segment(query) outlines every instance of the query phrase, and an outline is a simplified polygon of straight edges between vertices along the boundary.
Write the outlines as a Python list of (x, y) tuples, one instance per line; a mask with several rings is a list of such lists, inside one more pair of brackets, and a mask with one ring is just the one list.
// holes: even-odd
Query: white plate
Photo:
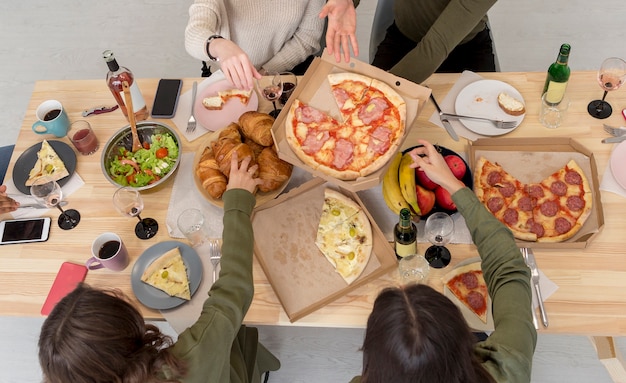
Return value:
[[(460, 310), (463, 316), (471, 329), (479, 331), (494, 331), (494, 323), (492, 315), (492, 302), (490, 297), (488, 295), (487, 306), (487, 323), (485, 323), (453, 294), (444, 284), (444, 296), (448, 297)], [(451, 273), (457, 268), (473, 263), (480, 263), (481, 261), (480, 257), (474, 257), (461, 262), (452, 269), (449, 273)]]
[(202, 263), (196, 251), (188, 245), (178, 241), (164, 241), (156, 244), (145, 250), (135, 263), (131, 273), (131, 285), (134, 293), (140, 302), (149, 308), (162, 310), (176, 307), (188, 301), (184, 299), (170, 296), (164, 292), (141, 281), (141, 277), (146, 268), (157, 258), (173, 248), (178, 247), (186, 267), (190, 283), (190, 291), (192, 296), (198, 288), (203, 276), (203, 268)]
[(248, 111), (257, 110), (258, 106), (258, 97), (255, 90), (252, 91), (251, 96), (247, 105), (242, 104), (238, 98), (231, 98), (224, 104), (220, 110), (208, 110), (202, 104), (202, 100), (207, 97), (217, 96), (218, 92), (234, 88), (227, 80), (222, 80), (211, 84), (197, 94), (194, 107), (195, 117), (197, 121), (204, 128), (211, 131), (221, 130), (232, 122), (238, 122), (239, 117), (244, 113)]
[(476, 133), (489, 136), (494, 136), (506, 134), (516, 129), (522, 121), (525, 115), (513, 116), (508, 114), (502, 110), (498, 104), (497, 98), (499, 93), (504, 92), (524, 103), (524, 100), (520, 93), (512, 86), (504, 82), (496, 80), (479, 80), (468, 85), (459, 92), (455, 102), (455, 112), (456, 114), (497, 119), (505, 121), (517, 121), (515, 128), (509, 129), (498, 129), (490, 122), (465, 119), (458, 119), (462, 124), (470, 130)]
[(610, 168), (613, 175), (616, 181), (622, 188), (626, 189), (626, 141), (622, 141), (621, 143), (616, 146), (611, 154), (610, 159)]

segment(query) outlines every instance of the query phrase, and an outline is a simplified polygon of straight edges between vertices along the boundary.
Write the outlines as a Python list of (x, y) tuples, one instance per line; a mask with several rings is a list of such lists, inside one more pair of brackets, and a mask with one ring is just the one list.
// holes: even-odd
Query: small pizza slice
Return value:
[(252, 93), (252, 89), (248, 90), (234, 89), (231, 89), (217, 92), (223, 103), (227, 103), (230, 99), (235, 98), (239, 99), (239, 100), (243, 105), (247, 105), (250, 99)]
[(36, 179), (46, 176), (51, 178), (53, 180), (57, 181), (69, 175), (69, 173), (64, 163), (49, 143), (45, 139), (42, 143), (41, 148), (37, 154), (38, 159), (29, 174), (29, 177), (25, 183), (26, 186), (31, 186)]
[(332, 92), (343, 118), (343, 122), (347, 121), (354, 111), (361, 103), (372, 82), (372, 78), (355, 73), (345, 72), (340, 73), (332, 73), (327, 76)]
[(482, 273), (480, 262), (477, 262), (459, 267), (455, 269), (444, 277), (444, 284), (454, 296), (479, 318), (483, 323), (487, 323), (488, 299), (488, 293), (487, 286)]
[(178, 297), (186, 300), (190, 300), (191, 296), (187, 271), (183, 258), (178, 247), (170, 250), (161, 256), (155, 259), (146, 269), (141, 277), (142, 281), (166, 293), (171, 296)]

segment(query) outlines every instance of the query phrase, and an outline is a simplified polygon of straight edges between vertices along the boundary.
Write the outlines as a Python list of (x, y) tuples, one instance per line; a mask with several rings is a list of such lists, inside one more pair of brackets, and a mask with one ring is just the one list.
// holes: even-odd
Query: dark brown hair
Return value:
[(428, 383), (472, 383), (495, 382), (493, 378), (482, 366), (474, 353), (475, 338), (466, 323), (459, 309), (445, 296), (426, 285), (414, 284), (396, 288), (388, 288), (382, 291), (375, 301), (373, 310), (368, 319), (363, 348), (363, 370), (361, 383), (395, 382)]
[(183, 376), (185, 369), (183, 362), (171, 354), (167, 348), (173, 344), (172, 339), (162, 333), (156, 326), (145, 323), (140, 312), (124, 299), (121, 293), (97, 290), (81, 283), (77, 288), (58, 303), (43, 324), (39, 340), (39, 359), (43, 372), (45, 381), (49, 383), (95, 383), (99, 382), (122, 383), (157, 382), (178, 382), (159, 377), (164, 366), (175, 376)]

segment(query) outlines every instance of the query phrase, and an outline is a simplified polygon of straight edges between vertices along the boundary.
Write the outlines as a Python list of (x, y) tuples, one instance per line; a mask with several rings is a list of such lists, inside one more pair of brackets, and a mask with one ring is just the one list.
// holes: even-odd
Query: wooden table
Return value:
[[(104, 144), (113, 133), (128, 123), (119, 111), (86, 118), (95, 130), (101, 145), (97, 153), (91, 156), (78, 156), (77, 171), (86, 184), (67, 198), (70, 208), (77, 208), (83, 216), (80, 224), (72, 231), (64, 231), (54, 226), (46, 243), (0, 246), (0, 315), (37, 316), (61, 263), (67, 261), (82, 263), (90, 256), (90, 243), (100, 232), (113, 231), (120, 234), (134, 260), (148, 247), (158, 242), (170, 239), (164, 226), (154, 239), (144, 241), (136, 238), (133, 231), (136, 221), (122, 216), (114, 208), (111, 198), (116, 188), (105, 179), (100, 168), (100, 158)], [(545, 303), (551, 326), (539, 332), (611, 336), (626, 335), (626, 264), (623, 260), (624, 234), (626, 230), (626, 202), (623, 197), (607, 192), (601, 192), (605, 221), (604, 228), (586, 249), (535, 250), (539, 268), (560, 287)], [(486, 78), (503, 80), (516, 87), (525, 97), (527, 112), (522, 125), (506, 137), (574, 137), (595, 153), (600, 180), (605, 171), (613, 145), (600, 144), (600, 139), (607, 136), (602, 129), (603, 122), (618, 126), (624, 122), (619, 112), (626, 104), (626, 92), (620, 90), (610, 93), (607, 98), (614, 108), (613, 116), (606, 120), (596, 120), (587, 114), (586, 107), (588, 102), (602, 95), (594, 72), (576, 72), (571, 75), (568, 90), (572, 103), (566, 122), (558, 129), (546, 129), (538, 121), (541, 91), (545, 77), (545, 73), (498, 73), (482, 74)], [(62, 101), (72, 122), (82, 118), (81, 110), (100, 105), (115, 105), (104, 80), (37, 81), (30, 101), (7, 174), (11, 176), (13, 164), (21, 152), (45, 137), (31, 132), (35, 109), (42, 101), (53, 98)], [(300, 320), (293, 325), (306, 326), (364, 327), (375, 297), (381, 288), (394, 283), (394, 276), (390, 273)], [(245, 320), (248, 324), (291, 325), (256, 259), (254, 266), (255, 298)], [(460, 142), (452, 141), (444, 130), (427, 121), (435, 109), (430, 101), (413, 126), (405, 146), (414, 145), (416, 138), (421, 137), (461, 152), (468, 150), (468, 142), (462, 138)], [(171, 180), (158, 189), (143, 192), (146, 216), (152, 216), (164, 225), (172, 184)], [(121, 273), (105, 270), (89, 271), (86, 282), (97, 287), (117, 287), (133, 298), (129, 277), (132, 265)], [(435, 74), (425, 82), (437, 97), (443, 98), (458, 78), (459, 74)], [(454, 264), (477, 254), (474, 245), (450, 245)], [(139, 85), (149, 106), (152, 102), (158, 79), (139, 79)], [(162, 319), (160, 313), (136, 303), (147, 319)], [(439, 278), (445, 270), (432, 271), (429, 282), (436, 288), (442, 288)], [(184, 152), (196, 151), (199, 140), (190, 143), (181, 135)], [(189, 90), (194, 79), (184, 79), (183, 92)], [(52, 209), (49, 214), (56, 218), (57, 213)], [(425, 244), (420, 244), (420, 251), (425, 250)]]

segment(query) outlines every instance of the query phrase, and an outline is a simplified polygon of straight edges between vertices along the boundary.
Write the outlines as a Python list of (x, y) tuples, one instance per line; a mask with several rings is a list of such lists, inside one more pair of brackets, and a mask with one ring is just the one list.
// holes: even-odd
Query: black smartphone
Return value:
[(0, 221), (0, 245), (30, 242), (35, 242), (46, 241), (49, 235), (51, 219), (47, 217), (42, 218), (35, 218)]
[(182, 80), (178, 79), (161, 79), (158, 84), (152, 109), (151, 115), (155, 118), (172, 118), (175, 114), (178, 101), (182, 84)]

